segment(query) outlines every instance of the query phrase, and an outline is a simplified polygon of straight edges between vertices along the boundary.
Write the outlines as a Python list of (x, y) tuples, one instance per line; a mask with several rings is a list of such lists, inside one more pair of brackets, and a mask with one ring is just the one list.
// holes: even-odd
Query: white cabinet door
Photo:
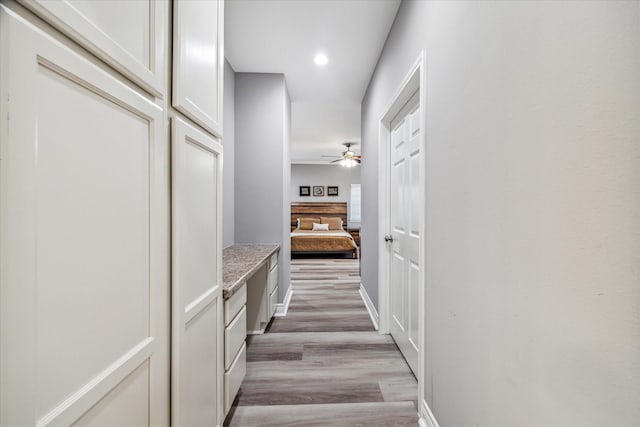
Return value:
[(0, 264), (0, 426), (94, 425), (168, 426), (168, 282), (166, 260), (168, 256), (166, 165), (161, 109), (67, 47), (38, 30), (0, 5), (0, 232), (1, 239)]
[(390, 205), (391, 231), (393, 238), (391, 245), (390, 282), (391, 334), (415, 375), (418, 376), (419, 321), (419, 277), (421, 266), (419, 261), (420, 219), (423, 213), (419, 202), (421, 198), (418, 192), (420, 180), (420, 142), (419, 97), (417, 92), (392, 122), (390, 172), (391, 201)]
[(153, 94), (161, 97), (165, 89), (165, 74), (166, 30), (168, 23), (168, 0), (137, 0), (133, 1), (111, 0), (18, 0), (23, 4), (79, 43), (84, 47)]
[(172, 126), (172, 424), (176, 426), (214, 426), (223, 424), (223, 337), (224, 331), (222, 297), (222, 211), (221, 172), (222, 146), (212, 138), (179, 119), (173, 119)]
[(174, 2), (173, 23), (173, 106), (190, 118), (218, 137), (222, 137), (223, 73), (224, 66), (223, 45), (223, 23), (224, 19), (223, 0), (202, 1), (198, 0), (179, 0)]

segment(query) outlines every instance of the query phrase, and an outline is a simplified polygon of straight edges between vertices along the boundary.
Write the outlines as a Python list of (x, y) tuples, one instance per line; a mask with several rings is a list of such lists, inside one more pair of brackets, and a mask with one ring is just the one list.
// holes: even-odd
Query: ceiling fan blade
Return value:
[(339, 162), (343, 160), (344, 159), (340, 158), (339, 159), (331, 161), (330, 163), (335, 163)]
[(335, 158), (340, 158), (343, 156), (327, 155), (322, 155), (319, 157)]

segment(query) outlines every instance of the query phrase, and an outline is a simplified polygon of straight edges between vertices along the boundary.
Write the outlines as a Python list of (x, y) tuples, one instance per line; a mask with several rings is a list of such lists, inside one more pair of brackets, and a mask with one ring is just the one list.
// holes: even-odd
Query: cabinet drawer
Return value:
[(240, 289), (228, 299), (224, 301), (224, 318), (225, 326), (229, 324), (236, 316), (245, 305), (247, 300), (247, 286), (245, 282)]
[(228, 412), (244, 378), (246, 373), (246, 343), (241, 349), (229, 370), (224, 375), (224, 398), (225, 414)]
[(275, 313), (277, 304), (278, 292), (277, 293), (278, 289), (277, 286), (270, 295), (269, 298), (269, 306), (268, 312), (269, 320)]
[(278, 268), (275, 268), (269, 272), (268, 285), (268, 294), (271, 294), (273, 291), (278, 285)]
[(277, 267), (278, 261), (278, 252), (277, 252), (272, 255), (271, 256), (269, 262), (269, 269), (272, 270), (276, 267)]
[(243, 306), (240, 312), (225, 329), (224, 341), (225, 361), (225, 370), (229, 369), (233, 361), (239, 350), (245, 342), (246, 336), (246, 306)]

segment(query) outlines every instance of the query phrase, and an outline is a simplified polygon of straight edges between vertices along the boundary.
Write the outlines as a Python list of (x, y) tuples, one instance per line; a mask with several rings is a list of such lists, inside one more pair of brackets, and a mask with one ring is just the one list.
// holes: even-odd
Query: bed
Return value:
[[(347, 254), (354, 258), (358, 258), (358, 247), (351, 235), (346, 231), (347, 209), (347, 202), (321, 202), (311, 203), (293, 202), (291, 206), (291, 251), (293, 255), (304, 254)], [(314, 228), (322, 228), (322, 230), (314, 230)]]

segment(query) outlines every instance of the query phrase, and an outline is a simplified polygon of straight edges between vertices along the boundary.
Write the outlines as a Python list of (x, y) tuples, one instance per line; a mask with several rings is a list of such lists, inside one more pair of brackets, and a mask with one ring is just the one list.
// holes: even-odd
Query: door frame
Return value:
[[(379, 333), (389, 334), (391, 321), (390, 300), (390, 258), (391, 252), (383, 238), (390, 233), (390, 162), (391, 122), (415, 93), (419, 90), (420, 126), (420, 148), (422, 152), (420, 163), (419, 193), (421, 197), (420, 203), (423, 213), (420, 220), (419, 229), (420, 234), (419, 243), (419, 261), (421, 266), (419, 276), (419, 288), (418, 317), (419, 321), (418, 390), (419, 403), (425, 404), (424, 387), (425, 381), (425, 356), (424, 352), (425, 338), (426, 254), (426, 241), (425, 237), (426, 223), (426, 156), (427, 152), (426, 121), (426, 54), (423, 49), (395, 92), (379, 120), (378, 150), (378, 212), (379, 216), (378, 231), (378, 269), (379, 299)], [(421, 416), (423, 411), (420, 407)]]

